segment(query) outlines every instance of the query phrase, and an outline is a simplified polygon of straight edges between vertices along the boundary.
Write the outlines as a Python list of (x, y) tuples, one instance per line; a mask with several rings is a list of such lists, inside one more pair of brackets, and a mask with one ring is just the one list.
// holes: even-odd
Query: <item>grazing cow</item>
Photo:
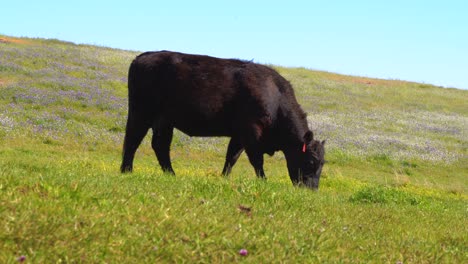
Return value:
[(306, 115), (297, 102), (291, 84), (271, 68), (251, 62), (232, 59), (222, 59), (206, 56), (185, 54), (166, 51), (144, 53), (136, 57), (130, 66), (128, 79), (129, 99), (129, 110), (123, 149), (123, 160), (120, 172), (132, 172), (134, 155), (150, 127), (153, 131), (152, 146), (163, 171), (174, 174), (170, 158), (170, 147), (174, 127), (188, 135), (205, 137), (214, 136), (230, 137), (223, 174), (228, 175), (242, 152), (245, 151), (258, 177), (265, 178), (263, 153), (272, 154), (280, 149), (285, 155), (290, 178), (295, 185), (303, 185), (317, 190), (324, 160), (324, 142), (314, 140), (312, 131), (308, 128)]

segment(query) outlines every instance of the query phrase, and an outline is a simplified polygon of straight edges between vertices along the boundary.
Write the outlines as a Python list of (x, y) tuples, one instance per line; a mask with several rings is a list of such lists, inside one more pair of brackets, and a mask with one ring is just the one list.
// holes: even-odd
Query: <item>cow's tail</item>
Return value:
[(137, 82), (139, 78), (138, 69), (138, 65), (134, 60), (129, 68), (128, 81), (128, 115), (125, 133), (123, 148), (123, 155), (121, 167), (121, 172), (131, 172), (133, 167), (133, 161), (135, 152), (146, 134), (149, 128), (147, 123), (143, 116), (139, 114), (137, 109), (139, 100), (138, 93), (139, 84)]

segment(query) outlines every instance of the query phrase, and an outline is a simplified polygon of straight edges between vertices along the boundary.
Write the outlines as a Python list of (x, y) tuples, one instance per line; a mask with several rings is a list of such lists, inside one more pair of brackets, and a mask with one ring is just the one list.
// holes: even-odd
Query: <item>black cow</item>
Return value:
[(232, 59), (222, 59), (206, 56), (185, 54), (167, 51), (142, 53), (130, 65), (128, 81), (129, 97), (129, 110), (123, 149), (123, 160), (120, 172), (132, 172), (134, 154), (150, 127), (153, 131), (152, 145), (160, 165), (165, 172), (174, 173), (170, 158), (170, 147), (174, 127), (191, 136), (223, 136), (230, 137), (223, 174), (228, 175), (244, 149), (258, 177), (264, 178), (263, 161), (264, 152), (273, 155), (274, 151), (282, 150), (285, 156), (290, 177), (294, 185), (303, 185), (317, 190), (324, 160), (324, 142), (314, 140), (312, 131), (308, 128), (306, 115), (297, 102), (291, 84), (271, 68), (251, 62)]

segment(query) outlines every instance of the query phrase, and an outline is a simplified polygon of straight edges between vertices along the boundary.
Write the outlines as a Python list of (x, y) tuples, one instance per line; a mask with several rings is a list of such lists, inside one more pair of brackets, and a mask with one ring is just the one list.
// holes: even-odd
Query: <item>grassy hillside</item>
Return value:
[[(201, 262), (205, 263), (228, 262), (264, 263), (275, 262), (442, 263), (468, 263), (468, 223), (467, 219), (468, 183), (468, 91), (442, 88), (424, 84), (346, 76), (298, 68), (275, 68), (295, 86), (297, 98), (308, 114), (310, 124), (319, 139), (327, 139), (327, 163), (324, 169), (319, 193), (293, 187), (289, 181), (283, 156), (278, 154), (266, 160), (267, 181), (257, 180), (246, 158), (242, 156), (228, 180), (220, 176), (227, 144), (224, 138), (191, 138), (177, 131), (173, 143), (172, 154), (177, 177), (162, 174), (147, 139), (136, 155), (134, 174), (122, 175), (118, 172), (126, 115), (126, 77), (129, 63), (139, 53), (44, 39), (19, 39), (0, 35), (0, 262), (12, 263), (22, 256), (31, 262)], [(240, 256), (239, 249), (247, 249), (247, 256)]]

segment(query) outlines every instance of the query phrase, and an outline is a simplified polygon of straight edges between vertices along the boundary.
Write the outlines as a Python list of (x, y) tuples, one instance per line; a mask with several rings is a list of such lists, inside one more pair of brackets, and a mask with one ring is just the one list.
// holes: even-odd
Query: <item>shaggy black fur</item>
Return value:
[(313, 133), (308, 129), (306, 115), (297, 102), (291, 84), (271, 68), (251, 62), (232, 59), (222, 59), (206, 56), (185, 54), (167, 51), (142, 53), (132, 63), (129, 70), (128, 84), (129, 94), (129, 110), (123, 152), (122, 172), (132, 171), (135, 152), (149, 129), (153, 130), (152, 146), (163, 170), (174, 174), (170, 158), (170, 147), (174, 127), (191, 136), (223, 136), (230, 137), (223, 174), (228, 175), (242, 152), (245, 151), (258, 177), (265, 177), (263, 166), (263, 153), (271, 154), (279, 150), (284, 152), (290, 177), (294, 184), (303, 184), (311, 188), (318, 188), (319, 180), (324, 160), (324, 142), (313, 140)]

